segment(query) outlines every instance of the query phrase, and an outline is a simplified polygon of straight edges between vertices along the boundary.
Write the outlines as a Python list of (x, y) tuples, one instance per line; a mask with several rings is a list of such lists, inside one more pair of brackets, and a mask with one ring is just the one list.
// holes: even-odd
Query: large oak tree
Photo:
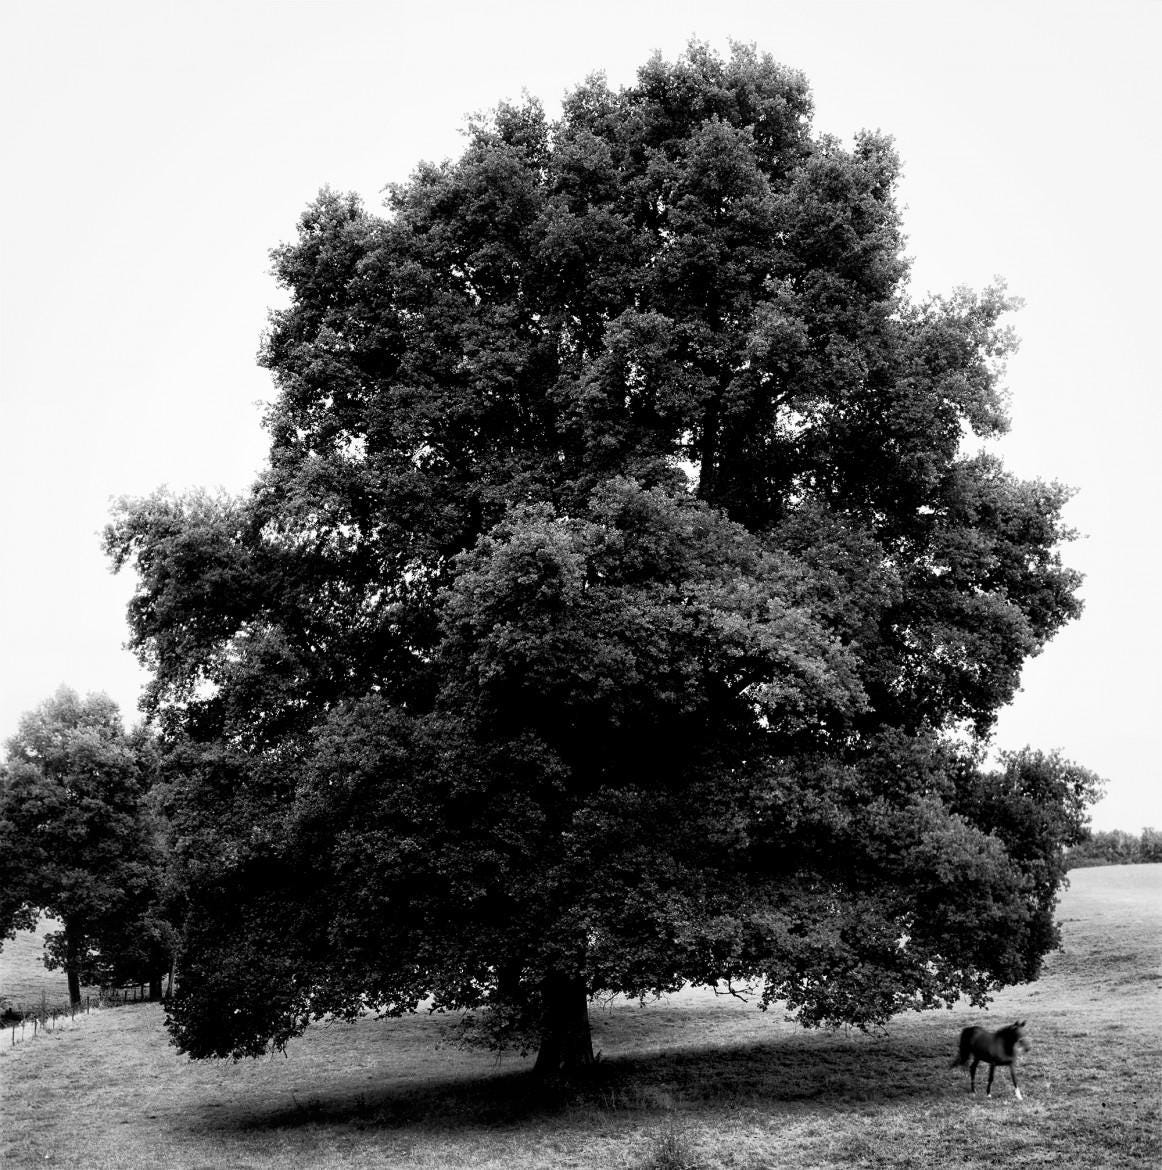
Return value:
[(725, 59), (696, 44), (676, 63), (653, 58), (625, 90), (594, 76), (567, 96), (554, 124), (533, 100), (473, 121), (460, 159), (421, 166), (373, 214), (354, 197), (323, 192), (274, 261), (290, 305), (273, 315), (262, 359), (276, 380), (269, 467), (244, 499), (159, 495), (125, 504), (106, 535), (111, 557), (139, 574), (130, 616), (134, 644), (154, 674), (148, 699), (169, 748), (177, 865), (188, 900), (180, 989), (169, 1020), (179, 1045), (194, 1056), (259, 1054), (323, 1015), (436, 1007), (472, 1011), (494, 1041), (532, 1044), (545, 1071), (590, 1059), (585, 997), (598, 991), (640, 994), (695, 983), (761, 981), (763, 1001), (783, 1000), (806, 1023), (867, 1023), (1032, 977), (1053, 942), (1061, 847), (1081, 834), (1096, 778), (1060, 759), (1027, 753), (982, 772), (979, 747), (1028, 659), (1078, 610), (1076, 574), (1061, 564), (1063, 487), (1019, 480), (972, 444), (1006, 428), (1000, 372), (1012, 344), (1002, 287), (912, 303), (894, 190), (899, 164), (889, 139), (864, 132), (850, 148), (813, 132), (805, 78), (742, 46)]

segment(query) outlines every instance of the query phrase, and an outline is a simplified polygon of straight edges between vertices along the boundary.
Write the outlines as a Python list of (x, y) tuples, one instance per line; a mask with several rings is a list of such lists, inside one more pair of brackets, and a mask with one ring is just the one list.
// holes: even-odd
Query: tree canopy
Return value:
[(7, 760), (0, 768), (0, 940), (18, 929), (35, 929), (42, 912), (60, 919), (63, 928), (47, 936), (46, 966), (65, 969), (72, 1003), (79, 1002), (81, 983), (148, 982), (160, 987), (160, 975), (169, 965), (168, 929), (156, 912), (162, 869), (161, 849), (145, 800), (153, 775), (155, 751), (145, 732), (125, 733), (116, 704), (102, 693), (81, 698), (65, 686), (21, 719), (17, 733), (7, 742)]
[(548, 1069), (588, 1058), (585, 996), (600, 991), (644, 994), (694, 982), (761, 980), (763, 1001), (783, 1000), (806, 1023), (866, 1024), (1033, 976), (1051, 946), (1061, 846), (1079, 838), (1097, 780), (1083, 769), (1033, 752), (983, 772), (979, 745), (1017, 688), (1022, 664), (1079, 611), (1077, 574), (1062, 564), (1064, 487), (1015, 479), (994, 455), (970, 446), (1004, 432), (1003, 361), (1013, 347), (1003, 286), (912, 302), (895, 193), (899, 164), (889, 138), (862, 132), (851, 147), (813, 131), (806, 79), (743, 45), (725, 59), (696, 43), (675, 63), (655, 56), (623, 90), (594, 75), (568, 95), (554, 123), (531, 98), (471, 121), (464, 153), (389, 188), (379, 215), (353, 197), (324, 190), (273, 259), (290, 304), (272, 315), (261, 358), (275, 379), (269, 466), (244, 498), (160, 494), (123, 504), (106, 535), (113, 564), (137, 569), (131, 638), (154, 677), (147, 699), (167, 745), (181, 881), (188, 897), (180, 985), (169, 1023), (192, 1056), (257, 1054), (328, 1013), (480, 1008), (499, 1042), (524, 1036)]

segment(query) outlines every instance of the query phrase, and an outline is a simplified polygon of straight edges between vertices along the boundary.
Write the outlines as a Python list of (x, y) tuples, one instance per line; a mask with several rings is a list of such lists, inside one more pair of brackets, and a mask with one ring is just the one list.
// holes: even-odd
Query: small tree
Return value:
[(66, 687), (22, 719), (17, 732), (7, 743), (7, 761), (0, 771), (0, 937), (11, 937), (15, 929), (32, 929), (43, 911), (61, 920), (64, 929), (47, 937), (45, 966), (65, 970), (71, 1003), (79, 1002), (81, 982), (112, 982), (128, 975), (160, 992), (160, 973), (168, 964), (168, 947), (163, 929), (149, 922), (160, 873), (160, 853), (143, 802), (153, 772), (154, 748), (143, 732), (125, 733), (116, 705), (106, 695), (91, 695), (84, 699)]

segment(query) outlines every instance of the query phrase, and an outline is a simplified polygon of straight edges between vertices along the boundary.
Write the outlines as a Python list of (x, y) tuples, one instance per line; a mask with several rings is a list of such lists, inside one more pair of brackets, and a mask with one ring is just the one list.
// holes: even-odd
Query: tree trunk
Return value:
[(80, 980), (80, 958), (76, 930), (66, 923), (65, 928), (65, 967), (70, 1005), (79, 1005), (81, 1001)]
[(156, 975), (151, 975), (149, 983), (149, 998), (150, 1002), (156, 1002), (162, 1000), (162, 993), (163, 977), (160, 973)]
[(578, 976), (551, 976), (542, 985), (543, 1007), (540, 1044), (533, 1074), (543, 1078), (554, 1077), (558, 1072), (570, 1073), (594, 1063), (588, 1011), (588, 995), (584, 980)]

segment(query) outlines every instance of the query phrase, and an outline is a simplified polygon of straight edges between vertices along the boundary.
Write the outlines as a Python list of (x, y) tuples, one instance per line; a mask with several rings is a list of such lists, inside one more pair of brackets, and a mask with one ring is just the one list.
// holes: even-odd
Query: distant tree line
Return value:
[(1162, 831), (1146, 826), (1139, 836), (1119, 829), (1093, 832), (1087, 840), (1070, 848), (1067, 855), (1067, 864), (1070, 869), (1097, 866), (1162, 862)]

